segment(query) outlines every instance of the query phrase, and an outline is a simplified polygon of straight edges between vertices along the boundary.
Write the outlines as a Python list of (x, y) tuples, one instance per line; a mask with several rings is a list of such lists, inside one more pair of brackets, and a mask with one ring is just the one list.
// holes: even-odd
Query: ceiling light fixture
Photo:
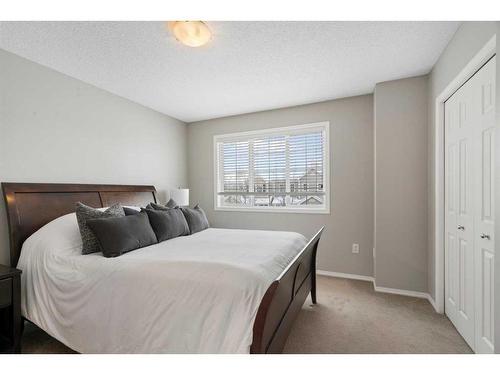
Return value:
[(199, 47), (204, 45), (210, 41), (212, 34), (210, 29), (204, 22), (200, 21), (168, 21), (168, 27), (177, 40), (186, 45), (192, 47)]

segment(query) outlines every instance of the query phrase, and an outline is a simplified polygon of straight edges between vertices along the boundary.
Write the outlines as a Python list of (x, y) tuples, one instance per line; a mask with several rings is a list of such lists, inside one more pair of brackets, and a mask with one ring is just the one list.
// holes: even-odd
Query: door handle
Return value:
[(485, 239), (490, 240), (490, 236), (487, 234), (482, 233), (480, 236), (481, 239)]
[(463, 230), (461, 231), (465, 230), (465, 227), (462, 225), (458, 225), (457, 229), (459, 230)]

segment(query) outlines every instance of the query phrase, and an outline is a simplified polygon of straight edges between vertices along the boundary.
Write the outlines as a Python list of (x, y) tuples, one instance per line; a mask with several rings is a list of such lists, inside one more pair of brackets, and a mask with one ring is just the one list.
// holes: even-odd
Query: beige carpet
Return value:
[(427, 300), (390, 294), (375, 292), (370, 282), (327, 277), (318, 277), (318, 304), (311, 307), (309, 300), (305, 304), (293, 327), (285, 348), (285, 353), (471, 353), (471, 349), (458, 333), (450, 321), (443, 315), (437, 314)]
[[(435, 313), (428, 301), (421, 299), (374, 292), (372, 284), (368, 282), (326, 277), (320, 276), (318, 280), (318, 305), (311, 306), (308, 299), (295, 323), (285, 348), (285, 353), (466, 353), (471, 353), (470, 349), (446, 317)], [(27, 324), (23, 338), (23, 353), (71, 353), (72, 351), (31, 324)]]

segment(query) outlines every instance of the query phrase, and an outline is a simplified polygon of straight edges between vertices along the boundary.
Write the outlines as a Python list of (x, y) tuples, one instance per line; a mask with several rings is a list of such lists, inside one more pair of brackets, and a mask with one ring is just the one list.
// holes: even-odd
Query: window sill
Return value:
[(308, 209), (288, 208), (290, 207), (284, 208), (274, 208), (264, 207), (260, 208), (252, 207), (248, 208), (238, 207), (214, 207), (215, 211), (240, 212), (265, 213), (289, 213), (312, 214), (330, 214), (330, 210), (328, 208), (314, 209)]

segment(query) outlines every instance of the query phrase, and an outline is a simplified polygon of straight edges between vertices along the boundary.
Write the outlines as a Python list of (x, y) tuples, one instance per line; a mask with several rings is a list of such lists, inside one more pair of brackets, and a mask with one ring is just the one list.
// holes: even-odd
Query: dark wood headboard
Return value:
[(157, 203), (155, 186), (129, 185), (105, 185), (83, 184), (59, 184), (37, 183), (1, 183), (6, 206), (9, 229), (11, 266), (16, 267), (23, 243), (28, 237), (42, 226), (58, 217), (75, 211), (75, 203), (80, 202), (98, 208), (106, 207), (116, 203), (121, 203), (122, 205), (143, 206), (152, 201)]

